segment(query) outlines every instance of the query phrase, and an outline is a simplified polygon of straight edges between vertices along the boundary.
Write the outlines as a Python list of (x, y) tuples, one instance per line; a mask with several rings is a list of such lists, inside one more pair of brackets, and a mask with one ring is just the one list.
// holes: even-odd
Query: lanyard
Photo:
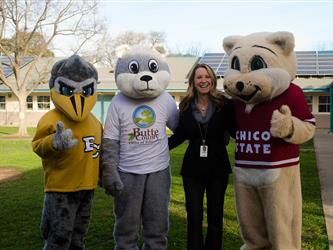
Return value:
[(203, 133), (202, 131), (200, 123), (197, 123), (199, 128), (201, 139), (202, 141), (202, 145), (205, 145), (206, 141), (207, 133), (208, 124), (206, 124), (204, 125), (204, 129)]

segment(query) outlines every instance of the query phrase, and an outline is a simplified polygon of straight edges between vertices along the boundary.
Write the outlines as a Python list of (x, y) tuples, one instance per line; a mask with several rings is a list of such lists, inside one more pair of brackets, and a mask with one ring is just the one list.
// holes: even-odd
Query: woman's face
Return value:
[(211, 77), (210, 76), (208, 72), (205, 68), (200, 67), (197, 69), (196, 70), (194, 78), (194, 86), (198, 93), (204, 95), (209, 93), (213, 86)]

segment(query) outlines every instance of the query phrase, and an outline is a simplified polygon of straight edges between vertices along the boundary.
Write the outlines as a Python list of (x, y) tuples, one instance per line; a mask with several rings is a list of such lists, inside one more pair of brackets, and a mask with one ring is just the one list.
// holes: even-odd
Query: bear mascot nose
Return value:
[(141, 77), (140, 80), (148, 82), (148, 81), (152, 80), (152, 77), (148, 75), (145, 75)]
[(236, 84), (236, 87), (241, 93), (244, 88), (244, 83), (242, 81), (238, 81)]

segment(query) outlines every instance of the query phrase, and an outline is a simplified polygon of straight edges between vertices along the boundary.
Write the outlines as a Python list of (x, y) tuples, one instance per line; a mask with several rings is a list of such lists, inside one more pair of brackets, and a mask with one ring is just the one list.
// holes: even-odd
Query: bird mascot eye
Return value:
[(129, 65), (129, 71), (134, 74), (137, 74), (139, 71), (139, 63), (136, 61), (134, 60), (130, 62)]
[(151, 72), (156, 73), (158, 70), (159, 69), (157, 61), (153, 59), (151, 59), (150, 61), (149, 59), (148, 66)]
[(74, 88), (71, 87), (62, 82), (59, 82), (60, 86), (60, 94), (64, 95), (65, 96), (70, 96), (74, 94)]
[(91, 84), (90, 84), (87, 86), (83, 87), (83, 89), (82, 94), (86, 97), (90, 96), (94, 94), (94, 86), (92, 82)]
[(240, 64), (239, 59), (236, 55), (235, 58), (234, 56), (231, 63), (231, 67), (232, 69), (240, 71)]
[(258, 70), (263, 68), (267, 68), (267, 65), (263, 59), (263, 58), (257, 55), (255, 55), (250, 61), (250, 71)]

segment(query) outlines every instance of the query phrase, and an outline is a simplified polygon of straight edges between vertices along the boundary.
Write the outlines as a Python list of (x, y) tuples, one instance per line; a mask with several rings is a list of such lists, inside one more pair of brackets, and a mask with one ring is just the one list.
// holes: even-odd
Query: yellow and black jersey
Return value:
[[(37, 130), (32, 142), (32, 146), (35, 153), (41, 157), (45, 175), (45, 192), (72, 192), (82, 190), (88, 190), (95, 189), (97, 186), (99, 171), (99, 151), (101, 143), (102, 129), (101, 123), (90, 113), (83, 122), (75, 122), (69, 119), (57, 109), (53, 109), (45, 114), (38, 123)], [(69, 150), (63, 151), (58, 151), (53, 148), (52, 143), (53, 136), (56, 131), (56, 123), (62, 120), (65, 129), (70, 128), (73, 133), (73, 138), (78, 139), (78, 144)]]

